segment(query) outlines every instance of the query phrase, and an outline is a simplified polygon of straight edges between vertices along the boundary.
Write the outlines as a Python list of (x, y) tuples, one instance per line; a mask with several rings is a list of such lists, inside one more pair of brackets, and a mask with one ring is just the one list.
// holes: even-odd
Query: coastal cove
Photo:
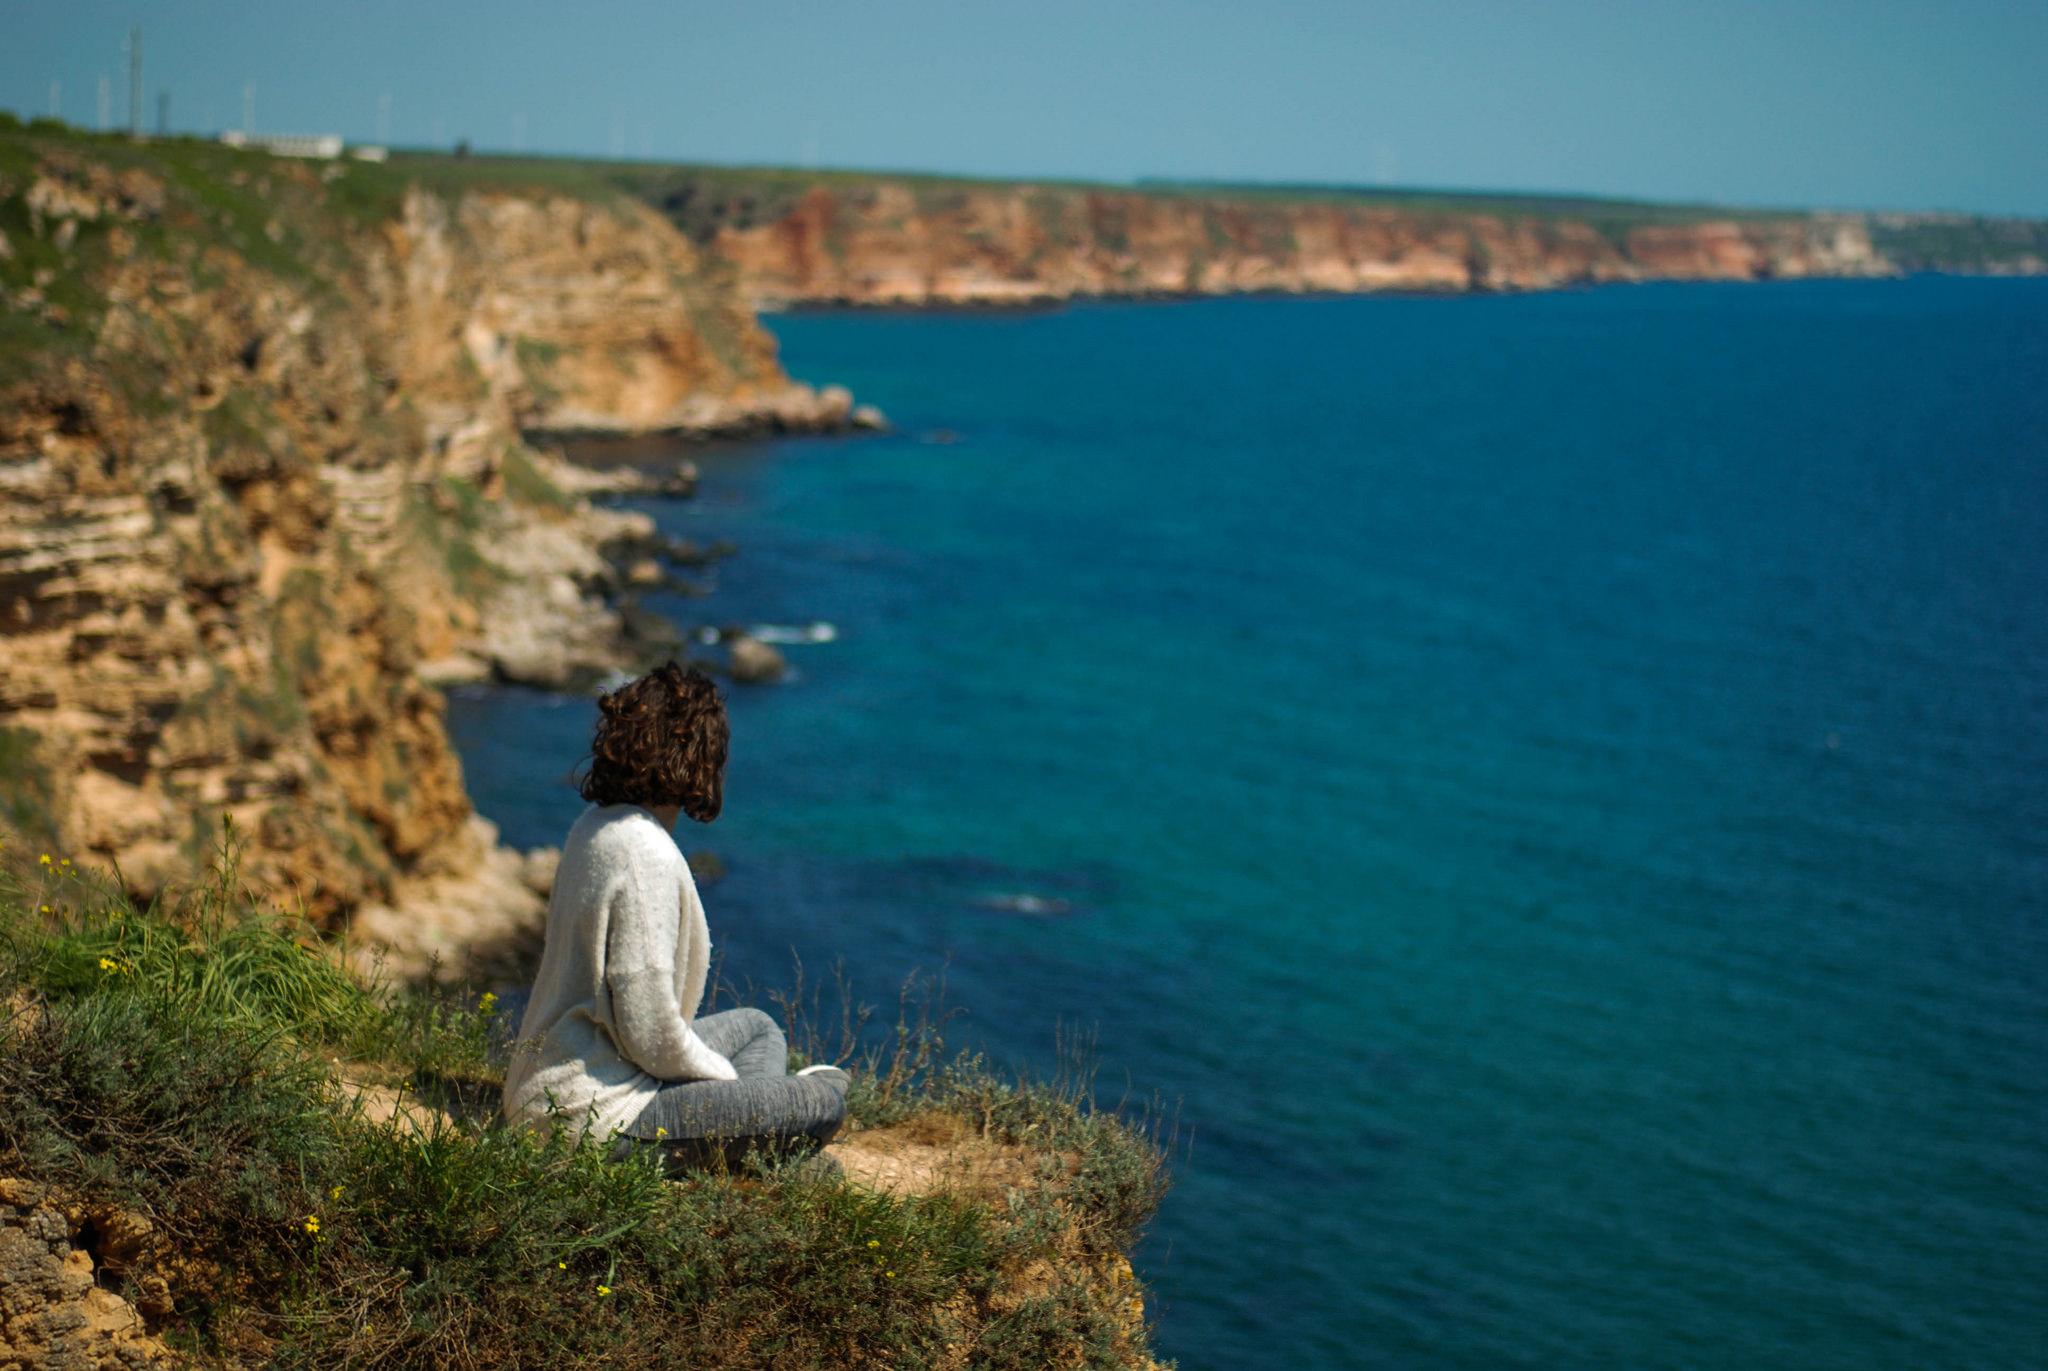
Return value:
[[(1002, 1066), (1052, 1073), (1063, 1033), (1093, 1040), (1100, 1098), (1165, 1099), (1189, 1134), (1170, 1195), (1134, 1263), (1152, 1290), (1158, 1352), (1186, 1366), (2016, 1367), (2048, 1357), (2029, 1270), (2048, 1237), (2043, 820), (2048, 706), (2048, 493), (2048, 282), (1921, 279), (1645, 286), (1531, 295), (1091, 304), (1034, 314), (784, 314), (769, 320), (789, 374), (835, 380), (890, 414), (894, 433), (673, 448), (701, 470), (694, 500), (629, 499), (668, 536), (739, 547), (699, 576), (709, 594), (644, 598), (679, 624), (833, 624), (832, 641), (788, 644), (789, 682), (730, 691), (735, 739), (725, 818), (680, 840), (721, 859), (705, 897), (727, 979), (772, 987), (841, 959), (864, 998), (886, 1001), (910, 969), (943, 967), (966, 1032)], [(471, 799), (513, 848), (556, 843), (580, 804), (563, 780), (588, 736), (587, 700), (528, 688), (456, 686), (448, 719)]]

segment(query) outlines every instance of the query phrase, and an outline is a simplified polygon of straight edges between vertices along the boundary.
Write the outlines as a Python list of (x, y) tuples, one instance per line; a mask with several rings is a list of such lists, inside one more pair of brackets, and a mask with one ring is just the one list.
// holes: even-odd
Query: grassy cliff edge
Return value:
[(0, 885), (0, 1269), (10, 1271), (0, 1363), (247, 1366), (1152, 1367), (1140, 1289), (1123, 1255), (1157, 1204), (1165, 1181), (1157, 1130), (1093, 1108), (1083, 1086), (1011, 1083), (971, 1056), (946, 1054), (932, 1018), (908, 1014), (888, 1041), (861, 1054), (843, 1147), (850, 1180), (769, 1164), (666, 1180), (654, 1161), (605, 1162), (600, 1147), (541, 1140), (497, 1122), (490, 998), (364, 984), (301, 924), (256, 904), (227, 849), (201, 885), (146, 910), (61, 856), (9, 852)]

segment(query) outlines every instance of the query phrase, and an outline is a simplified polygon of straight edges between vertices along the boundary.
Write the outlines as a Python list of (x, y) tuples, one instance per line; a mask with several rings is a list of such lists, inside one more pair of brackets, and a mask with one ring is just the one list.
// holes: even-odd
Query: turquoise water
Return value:
[[(950, 998), (999, 1059), (1050, 1070), (1062, 1025), (1095, 1033), (1102, 1094), (1175, 1100), (1190, 1141), (1138, 1267), (1154, 1289), (1160, 1350), (1188, 1367), (2036, 1367), (2048, 1362), (2048, 842), (2048, 282), (1916, 281), (1651, 287), (1503, 298), (1276, 300), (1080, 307), (1042, 315), (808, 315), (774, 320), (793, 373), (846, 381), (902, 426), (882, 439), (783, 442), (711, 454), (698, 502), (648, 507), (674, 532), (738, 540), (710, 599), (667, 604), (688, 621), (834, 622), (838, 641), (789, 647), (798, 680), (732, 695), (736, 737), (725, 819), (684, 841), (717, 849), (732, 873), (706, 895), (728, 975), (771, 985), (840, 957), (871, 999), (950, 955)], [(556, 842), (579, 803), (558, 781), (587, 735), (587, 704), (504, 690), (459, 695), (452, 713), (479, 804), (519, 843)], [(992, 908), (1021, 893), (1060, 903), (1036, 917)]]

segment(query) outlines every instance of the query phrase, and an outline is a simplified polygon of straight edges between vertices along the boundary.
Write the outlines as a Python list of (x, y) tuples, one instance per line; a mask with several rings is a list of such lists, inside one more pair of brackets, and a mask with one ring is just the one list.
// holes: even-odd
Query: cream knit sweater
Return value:
[(711, 946), (705, 914), (687, 864), (669, 833), (650, 812), (633, 804), (586, 808), (565, 841), (549, 904), (544, 953), (506, 1075), (502, 1108), (509, 1121), (528, 1121), (546, 1131), (555, 1121), (605, 1137), (632, 1124), (665, 1081), (736, 1078), (732, 1063), (703, 1042), (690, 1025), (703, 996)]

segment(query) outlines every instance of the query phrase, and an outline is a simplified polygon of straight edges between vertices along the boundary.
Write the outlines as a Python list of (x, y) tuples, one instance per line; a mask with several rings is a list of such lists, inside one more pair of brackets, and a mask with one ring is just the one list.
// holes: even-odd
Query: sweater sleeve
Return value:
[(621, 882), (609, 920), (605, 976), (618, 1044), (626, 1057), (662, 1081), (738, 1078), (731, 1063), (702, 1040), (685, 1018), (674, 989), (675, 959), (679, 930), (678, 883), (673, 874), (647, 863), (635, 863)]

